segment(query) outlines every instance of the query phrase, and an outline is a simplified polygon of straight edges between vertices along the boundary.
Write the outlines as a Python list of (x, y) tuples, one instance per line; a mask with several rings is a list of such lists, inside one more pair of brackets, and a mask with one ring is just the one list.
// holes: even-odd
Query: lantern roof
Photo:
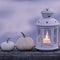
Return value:
[(59, 25), (59, 22), (54, 18), (52, 18), (53, 12), (48, 9), (44, 9), (46, 10), (41, 11), (42, 17), (38, 20), (36, 24), (42, 26), (54, 26)]
[(54, 26), (59, 25), (59, 23), (56, 19), (52, 18), (45, 18), (47, 19), (40, 18), (36, 24), (42, 26)]

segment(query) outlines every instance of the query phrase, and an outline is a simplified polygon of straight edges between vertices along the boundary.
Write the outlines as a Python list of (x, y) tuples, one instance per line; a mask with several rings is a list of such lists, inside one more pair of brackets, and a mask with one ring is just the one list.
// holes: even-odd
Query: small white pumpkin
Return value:
[(22, 32), (20, 33), (24, 36), (20, 38), (19, 38), (16, 43), (16, 47), (20, 50), (29, 50), (33, 48), (34, 46), (34, 42), (32, 38), (30, 37), (26, 37), (24, 33)]
[(10, 38), (8, 38), (7, 41), (1, 43), (1, 49), (7, 51), (13, 50), (15, 45), (14, 46), (14, 42), (10, 41)]

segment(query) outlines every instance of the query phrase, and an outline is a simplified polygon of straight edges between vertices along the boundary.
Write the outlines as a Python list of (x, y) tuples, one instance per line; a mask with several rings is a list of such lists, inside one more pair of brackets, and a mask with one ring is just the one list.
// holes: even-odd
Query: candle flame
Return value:
[(48, 31), (46, 34), (46, 38), (50, 38), (48, 36)]
[(49, 36), (48, 37), (48, 32), (46, 32), (46, 35), (44, 39), (43, 38), (43, 43), (46, 44), (50, 44), (51, 42)]

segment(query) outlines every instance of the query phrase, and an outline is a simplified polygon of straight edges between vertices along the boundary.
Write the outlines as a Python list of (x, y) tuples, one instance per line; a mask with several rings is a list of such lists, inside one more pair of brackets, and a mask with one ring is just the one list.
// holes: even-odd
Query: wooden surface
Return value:
[(15, 50), (8, 52), (4, 51), (6, 52), (0, 50), (0, 60), (60, 60), (60, 47), (58, 50), (54, 51), (50, 51), (46, 52), (48, 51), (42, 52), (44, 51), (39, 51), (34, 48), (33, 50), (29, 51), (19, 51), (15, 49)]

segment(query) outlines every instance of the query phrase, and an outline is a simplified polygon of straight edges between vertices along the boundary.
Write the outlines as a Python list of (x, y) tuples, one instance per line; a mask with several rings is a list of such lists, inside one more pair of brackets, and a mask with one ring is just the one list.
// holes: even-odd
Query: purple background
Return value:
[[(23, 32), (27, 35), (25, 36), (29, 36), (33, 38), (34, 40), (35, 42), (36, 40), (36, 25), (35, 24), (37, 20), (41, 17), (41, 13), (40, 13), (43, 9), (48, 8), (52, 9), (54, 13), (54, 16), (53, 17), (57, 19), (59, 22), (60, 24), (60, 1), (58, 0), (2, 0), (4, 1), (0, 0), (0, 43), (4, 41), (9, 37), (11, 38), (11, 41), (12, 39), (15, 43), (20, 36), (20, 34), (18, 33)], [(59, 38), (60, 36), (60, 32), (59, 33)], [(59, 30), (60, 31), (60, 27)]]

